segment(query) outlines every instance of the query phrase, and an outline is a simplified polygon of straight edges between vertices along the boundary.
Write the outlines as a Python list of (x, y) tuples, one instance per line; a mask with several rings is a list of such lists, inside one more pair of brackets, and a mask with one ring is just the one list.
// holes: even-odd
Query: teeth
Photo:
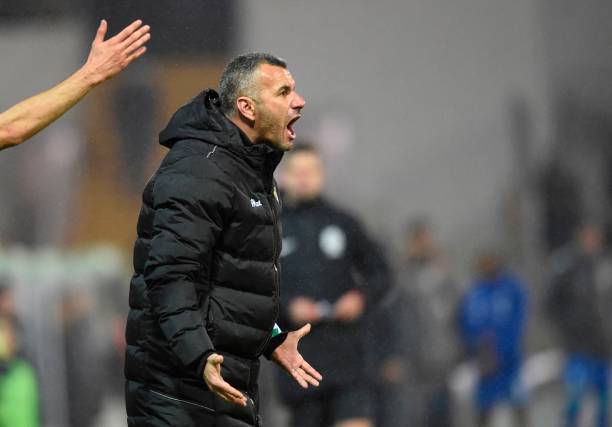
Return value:
[(297, 116), (290, 120), (288, 124), (287, 125), (287, 129), (291, 138), (295, 138), (295, 132), (293, 128), (293, 124), (301, 117)]
[(292, 126), (287, 126), (287, 129), (291, 138), (294, 138), (295, 136), (295, 131), (290, 127)]

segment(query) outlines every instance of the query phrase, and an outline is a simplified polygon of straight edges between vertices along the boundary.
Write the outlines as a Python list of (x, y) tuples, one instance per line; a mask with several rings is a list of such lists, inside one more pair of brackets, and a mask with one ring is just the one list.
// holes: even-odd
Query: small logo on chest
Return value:
[(260, 200), (256, 200), (252, 198), (251, 197), (250, 202), (252, 207), (255, 208), (261, 207), (263, 206)]

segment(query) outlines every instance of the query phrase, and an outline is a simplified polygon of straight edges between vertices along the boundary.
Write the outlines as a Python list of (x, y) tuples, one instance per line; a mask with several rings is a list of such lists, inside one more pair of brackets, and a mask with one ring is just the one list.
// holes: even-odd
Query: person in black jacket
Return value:
[(574, 241), (553, 254), (551, 281), (546, 303), (553, 322), (558, 329), (562, 343), (567, 353), (565, 376), (567, 391), (567, 401), (565, 411), (565, 425), (569, 427), (578, 425), (583, 402), (590, 389), (596, 392), (598, 405), (597, 426), (608, 426), (610, 361), (612, 357), (612, 332), (610, 310), (612, 303), (612, 263), (605, 251), (602, 231), (595, 225), (587, 222), (579, 227)]
[(178, 110), (160, 135), (160, 142), (171, 149), (144, 190), (134, 254), (135, 273), (130, 286), (130, 309), (126, 331), (127, 346), (125, 371), (128, 425), (132, 427), (170, 426), (175, 427), (204, 426), (227, 427), (260, 426), (257, 381), (260, 355), (264, 355), (278, 363), (303, 387), (317, 386), (322, 378), (297, 352), (298, 341), (309, 332), (309, 324), (295, 332), (280, 333), (275, 323), (279, 310), (279, 256), (281, 249), (281, 235), (278, 221), (280, 206), (273, 173), (284, 151), (291, 149), (295, 135), (293, 125), (300, 116), (305, 101), (295, 90), (295, 83), (283, 60), (268, 54), (254, 53), (239, 56), (229, 63), (220, 79), (220, 91), (206, 90)]
[(279, 382), (280, 394), (291, 410), (293, 427), (322, 427), (332, 425), (346, 427), (372, 427), (373, 405), (370, 385), (366, 376), (366, 324), (364, 315), (367, 307), (373, 307), (385, 291), (389, 283), (387, 266), (380, 250), (365, 233), (360, 223), (350, 215), (334, 206), (321, 196), (324, 179), (323, 165), (319, 156), (312, 146), (299, 145), (288, 155), (282, 177), (285, 205), (282, 218), (284, 231), (282, 259), (282, 309), (281, 326), (292, 328), (313, 323), (312, 337), (302, 347), (302, 353), (325, 373), (326, 380), (320, 389), (301, 390), (293, 387), (282, 377)]

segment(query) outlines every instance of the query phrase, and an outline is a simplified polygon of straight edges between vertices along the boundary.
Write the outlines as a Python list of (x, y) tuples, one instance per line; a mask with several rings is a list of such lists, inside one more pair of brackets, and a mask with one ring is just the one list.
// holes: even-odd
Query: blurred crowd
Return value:
[[(284, 205), (283, 218), (284, 234), (282, 259), (283, 297), (282, 327), (293, 330), (308, 322), (314, 326), (311, 339), (304, 342), (302, 352), (326, 377), (320, 389), (298, 390), (280, 373), (273, 383), (289, 415), (278, 425), (363, 427), (374, 426), (405, 426), (500, 425), (498, 409), (505, 406), (508, 421), (517, 426), (542, 425), (531, 413), (548, 388), (557, 386), (565, 405), (558, 405), (556, 416), (546, 409), (550, 425), (608, 425), (611, 342), (612, 270), (602, 227), (594, 222), (578, 222), (564, 241), (555, 234), (545, 268), (544, 289), (537, 293), (504, 256), (501, 247), (484, 247), (473, 256), (472, 279), (465, 284), (454, 278), (434, 226), (427, 217), (410, 218), (403, 231), (404, 248), (396, 257), (374, 240), (356, 217), (324, 196), (325, 174), (322, 158), (313, 146), (303, 144), (287, 155), (280, 177)], [(526, 350), (528, 326), (539, 317), (550, 322), (550, 333), (559, 336), (553, 351), (535, 355)], [(461, 419), (458, 408), (466, 396), (472, 411), (471, 418)], [(469, 388), (462, 385), (468, 372)], [(585, 402), (596, 402), (585, 411)]]

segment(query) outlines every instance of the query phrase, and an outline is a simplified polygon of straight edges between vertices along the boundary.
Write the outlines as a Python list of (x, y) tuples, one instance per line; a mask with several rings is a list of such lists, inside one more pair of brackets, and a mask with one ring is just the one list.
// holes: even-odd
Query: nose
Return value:
[(291, 107), (294, 109), (300, 110), (303, 108), (304, 108), (306, 102), (305, 100), (300, 94), (296, 92)]

